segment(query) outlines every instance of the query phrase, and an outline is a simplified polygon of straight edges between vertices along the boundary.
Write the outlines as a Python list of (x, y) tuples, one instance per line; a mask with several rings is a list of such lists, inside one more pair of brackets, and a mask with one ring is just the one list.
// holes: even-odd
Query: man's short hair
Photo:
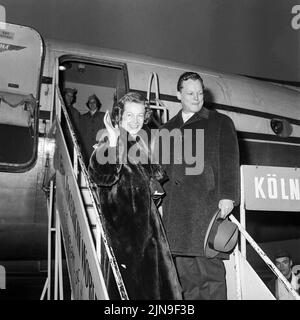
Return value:
[(204, 83), (202, 78), (198, 73), (194, 72), (184, 72), (179, 78), (177, 84), (177, 91), (180, 92), (183, 86), (183, 82), (189, 80), (189, 79), (194, 80), (199, 80), (201, 84), (203, 89), (204, 89)]
[(274, 255), (274, 262), (277, 259), (285, 257), (288, 257), (290, 259), (292, 258), (290, 254), (287, 250), (279, 249)]

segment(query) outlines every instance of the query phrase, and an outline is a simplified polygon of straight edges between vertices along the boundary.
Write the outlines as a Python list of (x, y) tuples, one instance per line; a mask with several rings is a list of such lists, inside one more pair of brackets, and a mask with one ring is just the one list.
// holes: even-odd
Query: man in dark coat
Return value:
[(74, 107), (74, 103), (76, 102), (77, 89), (71, 88), (65, 88), (64, 91), (64, 99), (65, 105), (67, 109), (70, 119), (75, 130), (75, 133), (78, 133), (79, 127), (80, 112)]
[(100, 111), (101, 105), (102, 105), (98, 97), (94, 94), (89, 96), (86, 104), (89, 109), (89, 111), (85, 113), (81, 116), (80, 123), (80, 136), (81, 148), (84, 160), (87, 166), (88, 165), (90, 157), (93, 151), (93, 146), (97, 143), (96, 138), (98, 131), (105, 128), (103, 120), (105, 113)]
[[(65, 106), (69, 116), (71, 123), (73, 129), (77, 139), (79, 140), (80, 128), (80, 117), (81, 117), (80, 113), (77, 108), (73, 107), (76, 101), (77, 93), (77, 89), (73, 88), (65, 88), (63, 92), (63, 97)], [(63, 116), (62, 122), (62, 126), (64, 130), (65, 134), (66, 143), (67, 143), (68, 150), (71, 156), (72, 159), (73, 157), (73, 142), (70, 131), (67, 129), (67, 125)]]
[[(177, 136), (171, 141), (170, 154), (170, 164), (163, 163), (166, 172), (170, 180), (164, 186), (167, 196), (163, 203), (163, 220), (183, 291), (183, 297), (188, 300), (209, 299), (227, 299), (227, 295), (224, 264), (221, 256), (209, 259), (205, 257), (204, 248), (204, 239), (209, 223), (217, 209), (221, 208), (221, 217), (225, 218), (239, 202), (239, 153), (236, 133), (233, 123), (230, 118), (215, 111), (211, 111), (204, 107), (204, 87), (202, 78), (197, 73), (186, 72), (179, 78), (177, 86), (177, 97), (181, 102), (183, 109), (160, 129), (167, 129), (169, 133), (175, 129), (180, 130), (181, 136)], [(178, 150), (178, 145), (182, 145), (182, 156), (173, 150)], [(194, 157), (195, 163), (191, 162), (191, 154), (188, 159), (189, 149)], [(166, 152), (166, 148), (162, 149)]]

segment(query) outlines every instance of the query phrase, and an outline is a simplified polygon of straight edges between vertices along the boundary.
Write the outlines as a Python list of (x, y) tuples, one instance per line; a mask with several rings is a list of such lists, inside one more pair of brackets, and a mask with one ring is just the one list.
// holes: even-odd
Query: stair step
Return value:
[(86, 207), (86, 210), (90, 226), (96, 226), (96, 213), (93, 207)]

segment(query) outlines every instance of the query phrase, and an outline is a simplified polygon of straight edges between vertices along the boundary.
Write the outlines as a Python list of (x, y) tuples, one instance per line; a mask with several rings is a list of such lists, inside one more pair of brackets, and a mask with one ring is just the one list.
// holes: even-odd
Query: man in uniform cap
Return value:
[(73, 88), (65, 88), (64, 93), (64, 99), (65, 105), (67, 109), (70, 119), (75, 130), (75, 133), (78, 133), (79, 129), (80, 114), (78, 110), (73, 106), (76, 101), (76, 99), (77, 89)]

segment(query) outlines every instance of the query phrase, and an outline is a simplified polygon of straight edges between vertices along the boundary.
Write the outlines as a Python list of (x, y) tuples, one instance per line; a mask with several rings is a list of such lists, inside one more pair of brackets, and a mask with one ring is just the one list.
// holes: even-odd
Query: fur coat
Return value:
[[(155, 299), (181, 299), (181, 290), (165, 233), (160, 216), (152, 197), (156, 189), (160, 194), (162, 189), (158, 180), (163, 178), (163, 172), (160, 166), (148, 164), (132, 163), (127, 155), (127, 163), (101, 164), (101, 154), (113, 150), (118, 158), (118, 148), (110, 148), (107, 142), (101, 141), (92, 155), (90, 161), (89, 172), (93, 181), (97, 183), (102, 212), (110, 240), (129, 298), (142, 300)], [(114, 298), (113, 292), (116, 292), (111, 281), (113, 277), (107, 277), (109, 297)], [(128, 144), (128, 149), (135, 143)]]

